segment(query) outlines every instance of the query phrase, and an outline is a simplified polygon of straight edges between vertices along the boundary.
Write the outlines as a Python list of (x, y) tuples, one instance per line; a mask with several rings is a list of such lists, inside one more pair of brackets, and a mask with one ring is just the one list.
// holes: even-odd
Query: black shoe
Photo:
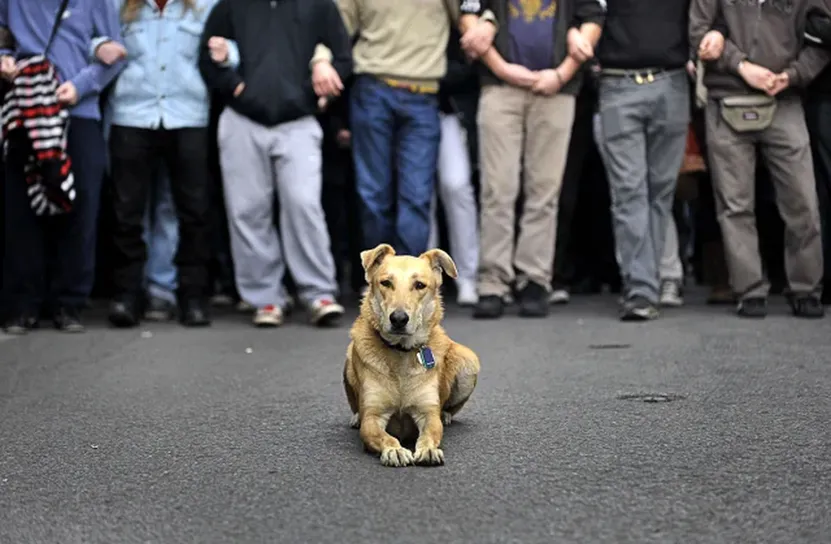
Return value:
[(548, 315), (549, 310), (548, 293), (544, 287), (534, 282), (529, 282), (521, 291), (519, 295), (519, 315), (525, 317), (544, 317)]
[(21, 314), (11, 319), (5, 324), (4, 329), (5, 333), (11, 335), (25, 335), (31, 330), (37, 328), (38, 324), (37, 319), (27, 314)]
[(200, 299), (187, 299), (182, 302), (180, 312), (180, 320), (181, 324), (187, 327), (205, 327), (211, 324), (207, 309), (207, 305)]
[(53, 317), (54, 325), (58, 330), (69, 333), (81, 333), (85, 331), (85, 328), (81, 322), (79, 311), (73, 308), (61, 307), (55, 313)]
[(820, 298), (813, 296), (800, 295), (788, 298), (794, 316), (799, 317), (813, 319), (820, 319), (824, 317), (825, 311)]
[(641, 295), (636, 295), (624, 301), (622, 305), (620, 317), (621, 321), (646, 321), (655, 319), (659, 316), (659, 312), (657, 306)]
[(481, 296), (474, 308), (473, 317), (477, 319), (495, 319), (501, 317), (504, 312), (504, 304), (502, 297), (494, 295), (487, 295), (485, 296)]
[(134, 299), (130, 298), (124, 298), (112, 301), (110, 305), (108, 319), (113, 326), (120, 328), (128, 328), (137, 326), (139, 323), (137, 305)]
[(767, 299), (764, 297), (750, 297), (741, 300), (738, 304), (737, 309), (737, 316), (749, 318), (763, 318), (767, 316)]
[(164, 322), (172, 320), (175, 315), (175, 304), (163, 299), (156, 297), (150, 297), (144, 312), (144, 318), (149, 321)]

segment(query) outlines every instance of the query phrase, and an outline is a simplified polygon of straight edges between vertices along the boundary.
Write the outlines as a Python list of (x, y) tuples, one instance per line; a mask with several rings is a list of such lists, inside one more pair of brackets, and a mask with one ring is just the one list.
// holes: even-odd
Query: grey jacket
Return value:
[(757, 64), (777, 73), (786, 72), (790, 79), (790, 88), (781, 94), (791, 94), (808, 85), (831, 59), (828, 52), (808, 45), (804, 38), (807, 11), (814, 6), (827, 11), (826, 0), (765, 0), (761, 3), (757, 0), (692, 0), (690, 7), (689, 35), (692, 52), (696, 51), (706, 32), (710, 30), (720, 11), (727, 30), (724, 51), (720, 59), (705, 64), (704, 84), (710, 97), (719, 98), (733, 94), (747, 94), (759, 92), (746, 84), (738, 73), (738, 64), (744, 60)]

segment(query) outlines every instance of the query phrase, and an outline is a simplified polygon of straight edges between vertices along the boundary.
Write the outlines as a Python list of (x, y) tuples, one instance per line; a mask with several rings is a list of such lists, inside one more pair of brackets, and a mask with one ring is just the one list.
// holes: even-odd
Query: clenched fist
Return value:
[(207, 43), (212, 61), (219, 65), (227, 62), (229, 55), (229, 49), (227, 40), (222, 37), (212, 36)]

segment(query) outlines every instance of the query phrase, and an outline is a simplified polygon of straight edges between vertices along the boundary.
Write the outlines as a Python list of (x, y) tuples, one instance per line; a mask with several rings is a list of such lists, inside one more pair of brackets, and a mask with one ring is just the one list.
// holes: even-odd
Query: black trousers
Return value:
[(30, 208), (23, 171), (25, 155), (10, 148), (5, 170), (4, 205), (5, 240), (3, 268), (4, 272), (3, 286), (6, 293), (9, 313), (13, 315), (27, 314), (34, 317), (57, 306), (81, 310), (88, 301), (95, 279), (97, 232), (100, 197), (106, 162), (106, 150), (101, 124), (98, 120), (71, 117), (68, 131), (68, 153), (71, 157), (76, 193), (73, 209), (70, 213), (51, 217), (37, 217)]
[(159, 175), (160, 167), (164, 162), (170, 174), (171, 190), (179, 224), (179, 243), (174, 261), (177, 267), (180, 298), (197, 298), (207, 295), (208, 279), (208, 266), (211, 254), (209, 215), (210, 209), (210, 174), (208, 158), (209, 145), (207, 128), (186, 128), (173, 130), (135, 128), (113, 125), (110, 136), (110, 151), (112, 175), (112, 204), (115, 221), (113, 228), (113, 283), (116, 297), (140, 297), (147, 251), (143, 238), (143, 218), (152, 182)]
[(822, 231), (824, 266), (824, 296), (828, 299), (831, 288), (831, 96), (814, 95), (809, 97), (806, 103), (806, 115), (813, 151), (813, 158), (822, 226)]
[(578, 197), (585, 168), (585, 164), (594, 143), (593, 134), (593, 117), (597, 100), (597, 94), (589, 85), (585, 85), (576, 99), (575, 112), (565, 170), (563, 176), (559, 202), (553, 278), (552, 285), (555, 289), (570, 287), (575, 280), (576, 268), (576, 247), (579, 241), (573, 230)]

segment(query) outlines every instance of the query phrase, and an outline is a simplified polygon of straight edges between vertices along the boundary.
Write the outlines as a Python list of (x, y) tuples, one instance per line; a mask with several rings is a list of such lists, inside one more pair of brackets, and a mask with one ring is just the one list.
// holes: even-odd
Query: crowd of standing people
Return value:
[(794, 316), (820, 319), (831, 296), (829, 211), (831, 182), (831, 97), (831, 10), (824, 0), (425, 0), (410, 2), (371, 0), (0, 0), (0, 58), (3, 80), (3, 311), (7, 333), (25, 334), (46, 317), (64, 332), (83, 332), (82, 313), (96, 290), (107, 293), (111, 325), (131, 328), (145, 319), (171, 320), (195, 327), (211, 324), (211, 304), (236, 303), (259, 326), (279, 326), (298, 304), (319, 327), (338, 323), (347, 292), (364, 290), (359, 251), (387, 242), (399, 253), (418, 255), (447, 241), (458, 268), (455, 299), (482, 319), (498, 319), (515, 302), (522, 317), (543, 317), (577, 292), (599, 292), (604, 285), (619, 295), (621, 320), (654, 320), (662, 307), (683, 305), (683, 287), (695, 274), (711, 287), (709, 302), (734, 304), (742, 317), (765, 317), (770, 291), (785, 293)]

